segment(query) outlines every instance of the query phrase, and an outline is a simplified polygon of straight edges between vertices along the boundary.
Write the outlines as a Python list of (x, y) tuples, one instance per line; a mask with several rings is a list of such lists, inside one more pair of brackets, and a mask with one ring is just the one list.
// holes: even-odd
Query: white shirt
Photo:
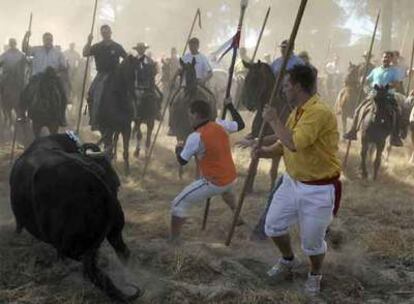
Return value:
[[(205, 152), (205, 148), (201, 139), (201, 134), (196, 131), (189, 135), (187, 139), (184, 147), (180, 155), (183, 160), (189, 161), (195, 155), (199, 160), (203, 157)], [(223, 127), (228, 133), (234, 133), (238, 131), (238, 125), (236, 121), (230, 121), (226, 120), (216, 119), (216, 123)]]
[(187, 53), (182, 59), (184, 63), (191, 63), (195, 57), (196, 63), (195, 67), (197, 79), (202, 80), (204, 80), (212, 70), (212, 68), (208, 59), (206, 56), (200, 53), (196, 55), (192, 55), (191, 53)]
[(334, 62), (329, 62), (326, 66), (326, 71), (327, 73), (332, 75), (333, 74), (338, 74), (340, 73), (339, 68), (338, 68), (336, 63)]
[(33, 63), (32, 74), (33, 76), (45, 71), (49, 67), (51, 67), (58, 71), (63, 68), (66, 68), (66, 62), (63, 53), (55, 47), (48, 50), (43, 46), (36, 46), (34, 47), (30, 47), (28, 51), (28, 55), (33, 57)]

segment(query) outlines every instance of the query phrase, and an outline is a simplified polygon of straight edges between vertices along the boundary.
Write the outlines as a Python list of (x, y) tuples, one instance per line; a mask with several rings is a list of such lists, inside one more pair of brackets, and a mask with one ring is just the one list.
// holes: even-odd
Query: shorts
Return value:
[(286, 235), (290, 227), (298, 222), (299, 225), (302, 248), (305, 254), (309, 256), (324, 254), (327, 249), (327, 245), (325, 241), (325, 237), (327, 229), (333, 218), (333, 213), (335, 197), (335, 190), (333, 185), (321, 185), (323, 186), (308, 185), (294, 180), (288, 174), (284, 174), (281, 186), (274, 194), (266, 219), (265, 228), (266, 235), (270, 237), (276, 237)]
[(231, 193), (234, 191), (235, 181), (225, 186), (217, 186), (213, 184), (204, 178), (200, 179), (195, 181), (188, 186), (173, 200), (171, 208), (172, 215), (176, 217), (184, 218), (188, 216), (188, 211), (192, 205), (198, 203), (203, 202), (209, 198), (226, 193)]

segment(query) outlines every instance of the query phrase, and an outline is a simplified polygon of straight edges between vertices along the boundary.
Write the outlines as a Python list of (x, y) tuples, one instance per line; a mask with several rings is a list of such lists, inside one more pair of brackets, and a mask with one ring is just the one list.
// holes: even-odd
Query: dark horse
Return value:
[(32, 127), (35, 138), (39, 138), (43, 127), (47, 127), (50, 134), (57, 134), (59, 127), (66, 126), (65, 110), (66, 112), (67, 99), (63, 85), (61, 80), (53, 68), (49, 67), (43, 72), (32, 77), (29, 83), (24, 90), (21, 97), (18, 112), (18, 114), (21, 118), (26, 117), (26, 112), (28, 113), (28, 117), (32, 120)]
[(132, 103), (133, 85), (134, 73), (131, 62), (134, 58), (130, 55), (119, 65), (113, 73), (109, 75), (105, 83), (100, 107), (98, 112), (99, 128), (102, 135), (102, 141), (105, 147), (105, 151), (111, 158), (114, 157), (116, 150), (116, 143), (121, 133), (123, 140), (123, 154), (125, 174), (129, 174), (130, 170), (129, 157), (129, 147), (131, 135), (131, 126), (133, 110)]
[(382, 156), (385, 146), (387, 137), (391, 134), (393, 126), (393, 109), (394, 95), (390, 92), (388, 86), (382, 87), (375, 86), (376, 95), (372, 97), (373, 101), (368, 105), (369, 109), (365, 109), (369, 113), (361, 120), (361, 145), (362, 143), (361, 152), (361, 160), (360, 167), (363, 179), (368, 177), (367, 164), (367, 158), (371, 145), (375, 145), (376, 155), (374, 162), (374, 166), (373, 179), (376, 180), (379, 170), (381, 164)]
[[(251, 133), (248, 135), (248, 139), (252, 139), (258, 137), (262, 123), (263, 123), (262, 115), (265, 104), (270, 100), (271, 93), (276, 81), (275, 77), (269, 65), (260, 61), (256, 63), (248, 63), (243, 61), (244, 65), (248, 70), (241, 96), (241, 103), (250, 111), (256, 111), (256, 113), (252, 125)], [(286, 121), (289, 113), (290, 113), (290, 109), (283, 97), (278, 97), (277, 109), (280, 114), (282, 121)], [(271, 184), (272, 189), (278, 173), (278, 169), (281, 158), (279, 156), (272, 159), (272, 164), (270, 172)], [(269, 126), (266, 126), (265, 135), (271, 135), (273, 133)], [(254, 176), (249, 183), (248, 191), (252, 192)], [(254, 177), (257, 172), (255, 172)]]
[(338, 95), (336, 102), (336, 111), (337, 115), (341, 115), (342, 127), (342, 132), (346, 132), (347, 128), (347, 120), (348, 118), (352, 119), (356, 108), (358, 104), (359, 75), (359, 66), (355, 65), (350, 62), (348, 69), (348, 73), (345, 79), (345, 86), (341, 90)]
[(137, 144), (134, 155), (138, 159), (141, 148), (141, 142), (143, 138), (143, 134), (141, 130), (141, 125), (144, 123), (147, 127), (147, 134), (145, 144), (145, 155), (147, 156), (151, 143), (151, 138), (155, 123), (155, 120), (160, 117), (161, 104), (163, 99), (163, 95), (155, 82), (155, 77), (157, 73), (155, 63), (151, 61), (149, 64), (145, 64), (143, 68), (139, 68), (141, 65), (140, 59), (133, 57), (134, 73), (132, 81), (134, 85), (133, 105), (134, 107), (134, 118), (135, 126), (134, 131), (136, 131)]
[[(181, 59), (180, 62), (182, 69), (182, 77), (185, 81), (185, 86), (178, 88), (176, 92), (173, 95), (171, 103), (171, 116), (170, 120), (172, 129), (177, 139), (177, 146), (183, 146), (187, 138), (193, 131), (189, 117), (189, 113), (188, 112), (190, 105), (193, 101), (198, 99), (203, 100), (210, 104), (213, 114), (211, 118), (213, 121), (217, 116), (217, 105), (215, 96), (204, 86), (198, 83), (197, 80), (195, 68), (196, 62), (194, 58), (191, 63), (184, 63)], [(182, 175), (182, 171), (180, 170), (180, 178)]]

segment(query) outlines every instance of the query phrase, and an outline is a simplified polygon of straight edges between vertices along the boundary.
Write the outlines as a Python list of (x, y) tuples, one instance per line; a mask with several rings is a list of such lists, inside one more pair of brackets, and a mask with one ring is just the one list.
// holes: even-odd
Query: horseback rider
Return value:
[(9, 38), (8, 48), (0, 57), (0, 67), (2, 72), (2, 76), (0, 80), (0, 95), (3, 97), (5, 86), (10, 86), (16, 89), (18, 89), (19, 93), (23, 90), (24, 84), (25, 60), (25, 56), (21, 51), (17, 49), (17, 41), (13, 38)]
[(212, 78), (213, 74), (211, 65), (207, 57), (199, 51), (200, 47), (200, 43), (199, 39), (194, 37), (190, 39), (188, 43), (190, 52), (182, 57), (182, 61), (185, 63), (191, 63), (194, 58), (196, 63), (195, 66), (196, 74), (198, 82), (202, 85), (204, 85)]
[[(58, 92), (59, 96), (59, 100), (55, 100), (56, 104), (53, 106), (57, 112), (55, 115), (59, 126), (66, 126), (66, 119), (65, 114), (67, 102), (67, 98), (63, 83), (62, 76), (67, 70), (67, 65), (63, 54), (57, 46), (54, 46), (54, 38), (52, 34), (48, 32), (43, 34), (43, 45), (39, 46), (30, 46), (29, 41), (31, 34), (29, 30), (24, 37), (22, 45), (22, 51), (29, 57), (31, 57), (32, 69), (31, 77), (28, 84), (25, 89), (22, 96), (22, 111), (25, 111), (25, 107), (32, 101), (43, 80), (49, 81), (52, 88)], [(19, 114), (24, 117), (24, 113)]]
[(150, 47), (146, 43), (140, 42), (133, 49), (137, 51), (137, 59), (136, 63), (134, 67), (134, 71), (136, 75), (135, 82), (135, 104), (134, 102), (135, 118), (139, 114), (138, 111), (139, 105), (143, 103), (145, 98), (150, 98), (154, 96), (153, 102), (156, 102), (156, 117), (159, 121), (161, 118), (161, 102), (160, 98), (157, 98), (155, 91), (156, 89), (155, 78), (158, 72), (157, 67), (155, 61), (145, 54), (146, 50)]
[(121, 58), (126, 59), (127, 54), (123, 47), (119, 44), (112, 40), (112, 28), (108, 25), (101, 25), (100, 32), (102, 37), (102, 41), (93, 45), (92, 44), (93, 36), (91, 33), (88, 37), (88, 41), (83, 50), (83, 56), (86, 57), (93, 56), (95, 60), (96, 69), (98, 73), (91, 84), (88, 95), (88, 104), (90, 116), (90, 124), (93, 130), (99, 130), (103, 136), (105, 131), (102, 125), (103, 121), (99, 121), (100, 104), (101, 105), (103, 91), (107, 81), (113, 74), (120, 62)]
[[(289, 44), (289, 40), (283, 40), (281, 44), (279, 46), (281, 54), (281, 57), (280, 57), (273, 61), (271, 65), (272, 70), (277, 79), (277, 77), (281, 69), (284, 60), (287, 56), (288, 48)], [(292, 53), (288, 61), (287, 66), (287, 70), (293, 69), (292, 68), (296, 65), (305, 65), (305, 62), (298, 56), (294, 54), (294, 45), (293, 48)]]
[[(392, 89), (389, 91), (393, 94), (400, 81), (400, 76), (398, 70), (391, 65), (394, 56), (393, 52), (387, 51), (383, 53), (382, 65), (372, 70), (368, 76), (367, 81), (371, 88), (378, 86), (383, 87), (388, 86)], [(358, 123), (368, 114), (367, 107), (372, 101), (372, 94), (375, 94), (375, 91), (372, 91), (366, 100), (358, 106), (355, 112), (352, 126), (350, 131), (343, 135), (345, 140), (357, 140)], [(400, 137), (400, 127), (399, 123), (400, 119), (400, 111), (399, 106), (395, 98), (390, 98), (393, 118), (393, 128), (390, 143), (394, 146), (402, 146), (403, 143)], [(360, 116), (362, 111), (362, 116)]]
[[(184, 55), (181, 59), (182, 62), (186, 64), (192, 63), (195, 59), (195, 69), (197, 81), (199, 85), (205, 86), (208, 81), (213, 77), (213, 71), (210, 63), (208, 58), (203, 54), (199, 52), (200, 46), (200, 42), (198, 38), (192, 37), (188, 42), (190, 52)], [(170, 128), (168, 132), (168, 136), (173, 136), (175, 132), (172, 119), (173, 107), (170, 107), (169, 126)], [(185, 80), (183, 76), (183, 70), (181, 66), (172, 79), (171, 86), (175, 83), (177, 77), (181, 75), (181, 82), (185, 87)]]

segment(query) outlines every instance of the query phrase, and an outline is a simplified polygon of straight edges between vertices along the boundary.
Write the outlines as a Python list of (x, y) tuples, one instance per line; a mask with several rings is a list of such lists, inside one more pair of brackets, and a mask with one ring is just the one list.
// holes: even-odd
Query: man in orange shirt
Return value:
[(179, 238), (182, 226), (184, 224), (188, 209), (195, 203), (200, 202), (217, 195), (221, 195), (223, 199), (233, 211), (235, 207), (235, 195), (233, 190), (236, 182), (237, 175), (231, 152), (229, 137), (229, 133), (233, 133), (244, 129), (245, 125), (242, 118), (233, 105), (231, 99), (225, 100), (226, 106), (231, 114), (233, 121), (219, 120), (211, 121), (211, 107), (205, 101), (199, 100), (194, 101), (190, 106), (189, 114), (193, 127), (195, 131), (188, 137), (184, 148), (177, 148), (176, 152), (178, 162), (182, 165), (186, 165), (190, 159), (194, 156), (198, 161), (202, 177), (185, 188), (172, 202), (171, 239), (173, 242)]

